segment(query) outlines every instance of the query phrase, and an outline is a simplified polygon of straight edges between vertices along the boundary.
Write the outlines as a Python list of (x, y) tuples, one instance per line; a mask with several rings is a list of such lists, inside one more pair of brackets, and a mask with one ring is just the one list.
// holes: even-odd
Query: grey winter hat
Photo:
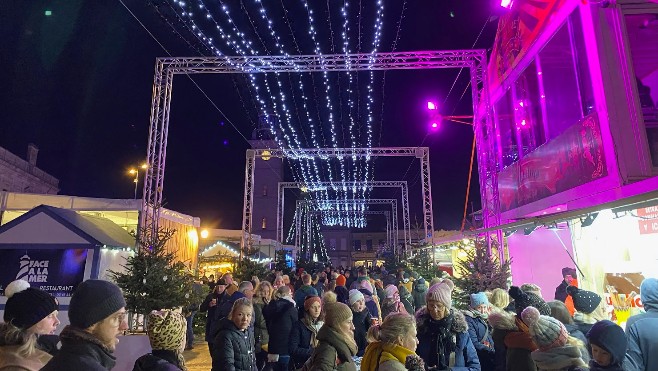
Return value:
[(127, 305), (120, 288), (111, 282), (102, 280), (87, 280), (78, 285), (70, 300), (69, 311), (69, 318), (71, 325), (83, 329), (88, 328), (94, 324), (103, 320)]

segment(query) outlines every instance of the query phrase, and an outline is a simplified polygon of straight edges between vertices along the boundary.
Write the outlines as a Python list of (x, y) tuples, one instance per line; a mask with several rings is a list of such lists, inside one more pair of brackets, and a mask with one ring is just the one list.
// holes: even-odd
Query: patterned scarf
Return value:
[(436, 336), (436, 345), (437, 363), (438, 369), (450, 369), (450, 355), (456, 350), (456, 340), (451, 330), (454, 318), (453, 312), (451, 310), (450, 313), (445, 317), (439, 320), (435, 320), (429, 316), (427, 324), (430, 332)]

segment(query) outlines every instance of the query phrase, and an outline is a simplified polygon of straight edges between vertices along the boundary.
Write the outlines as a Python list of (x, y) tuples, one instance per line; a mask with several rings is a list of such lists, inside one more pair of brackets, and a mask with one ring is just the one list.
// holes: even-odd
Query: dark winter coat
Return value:
[(313, 286), (307, 285), (302, 285), (295, 291), (294, 295), (294, 299), (297, 307), (299, 308), (303, 308), (304, 301), (307, 296), (319, 296), (317, 291)]
[(183, 370), (179, 367), (176, 354), (170, 350), (153, 350), (153, 352), (142, 356), (136, 360), (132, 371), (178, 371)]
[(382, 288), (375, 286), (375, 290), (377, 295), (379, 299), (380, 305), (386, 298), (386, 291)]
[(311, 345), (311, 341), (313, 332), (304, 322), (304, 320), (300, 320), (295, 322), (292, 329), (290, 337), (290, 354), (296, 370), (297, 369), (301, 368), (311, 355), (314, 349)]
[(317, 347), (314, 351), (307, 365), (310, 365), (309, 370), (316, 371), (356, 371), (357, 369), (352, 357), (356, 354), (348, 346), (337, 332), (329, 326), (325, 325), (320, 330), (318, 334), (319, 343)]
[[(206, 297), (200, 306), (200, 312), (207, 312), (206, 324), (205, 329), (205, 341), (211, 343), (215, 340), (211, 335), (211, 328), (213, 328), (213, 323), (215, 320), (215, 313), (217, 309), (223, 302), (228, 296), (224, 293), (220, 294), (210, 293)], [(210, 303), (212, 299), (216, 299), (216, 305), (210, 308)], [(216, 323), (214, 326), (216, 327)]]
[(380, 316), (379, 309), (377, 303), (373, 300), (373, 295), (369, 290), (365, 289), (361, 289), (357, 290), (359, 291), (364, 295), (364, 299), (366, 307), (370, 313), (371, 317), (375, 318), (379, 318)]
[(463, 311), (468, 327), (468, 333), (475, 348), (483, 371), (487, 371), (494, 370), (495, 366), (494, 353), (494, 344), (492, 336), (492, 330), (488, 322), (480, 316), (473, 312), (468, 310)]
[(80, 329), (75, 328), (69, 325), (65, 327), (60, 335), (60, 340), (62, 344), (60, 351), (41, 369), (47, 371), (59, 371), (80, 370), (99, 371), (110, 370), (116, 365), (116, 359), (112, 352), (98, 339), (92, 335)]
[(403, 304), (407, 313), (411, 314), (416, 312), (415, 311), (413, 301), (413, 296), (412, 298), (411, 294), (404, 285), (400, 285), (399, 288), (400, 300)]
[(628, 343), (628, 349), (625, 358), (625, 362), (629, 367), (629, 369), (648, 370), (658, 370), (658, 341), (656, 341), (656, 335), (658, 332), (658, 282), (654, 279), (645, 279), (641, 285), (641, 299), (644, 306), (645, 313), (632, 316), (627, 321), (625, 330)]
[(337, 298), (337, 302), (340, 302), (345, 304), (349, 306), (349, 293), (346, 287), (344, 286), (336, 286), (334, 290), (336, 294)]
[[(451, 353), (444, 358), (454, 359), (454, 365), (449, 369), (453, 371), (469, 371), (480, 370), (480, 365), (477, 354), (469, 336), (467, 331), (468, 327), (463, 314), (459, 311), (451, 309), (453, 320), (449, 330), (450, 336), (452, 336), (455, 347)], [(419, 342), (416, 352), (425, 362), (427, 367), (436, 366), (437, 352), (439, 334), (442, 330), (430, 316), (425, 306), (416, 312), (417, 336)]]
[(560, 285), (556, 287), (554, 299), (560, 301), (565, 302), (568, 295), (566, 290), (569, 285), (566, 281), (563, 280)]
[(232, 321), (227, 318), (224, 318), (219, 321), (219, 332), (215, 340), (212, 356), (212, 371), (256, 371), (256, 366), (253, 333), (248, 330), (242, 331), (238, 329)]
[(320, 278), (317, 283), (313, 286), (316, 290), (318, 294), (321, 298), (325, 290), (325, 283), (326, 283), (325, 279)]
[(593, 327), (593, 324), (589, 323), (586, 323), (579, 320), (575, 320), (574, 323), (574, 324), (581, 333), (586, 334), (590, 331), (589, 330)]
[(492, 337), (494, 342), (496, 371), (536, 371), (537, 369), (535, 364), (531, 357), (531, 352), (537, 349), (536, 345), (532, 340), (528, 332), (528, 328), (515, 314), (507, 312), (500, 312), (490, 314), (488, 319), (493, 329)]
[(262, 312), (265, 305), (266, 305), (262, 298), (258, 298), (258, 297), (253, 299), (254, 324), (254, 328), (255, 348), (256, 352), (260, 352), (262, 346), (269, 343), (269, 335), (267, 329), (266, 322)]
[(263, 308), (263, 315), (265, 319), (269, 336), (268, 354), (290, 355), (290, 338), (293, 325), (298, 321), (298, 315), (294, 304), (287, 299), (281, 298), (272, 301)]
[(412, 293), (411, 292), (413, 299), (415, 308), (420, 308), (426, 305), (426, 295), (428, 288), (426, 281), (422, 277), (414, 282)]
[(583, 344), (587, 344), (588, 343), (586, 338), (584, 334), (581, 332), (576, 324), (564, 324), (565, 327), (569, 333), (569, 335), (583, 342)]
[(354, 333), (354, 338), (357, 344), (358, 350), (356, 355), (360, 357), (363, 356), (366, 347), (368, 343), (366, 337), (367, 332), (370, 327), (371, 323), (371, 316), (369, 311), (366, 307), (362, 312), (356, 312), (352, 309), (353, 319), (353, 324), (355, 328)]

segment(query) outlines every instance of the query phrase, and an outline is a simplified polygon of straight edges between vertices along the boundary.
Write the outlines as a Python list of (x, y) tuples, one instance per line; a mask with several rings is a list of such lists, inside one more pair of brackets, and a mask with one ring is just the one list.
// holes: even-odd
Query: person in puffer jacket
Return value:
[(491, 335), (492, 331), (487, 320), (490, 312), (490, 304), (484, 291), (470, 295), (470, 302), (469, 309), (463, 311), (465, 319), (468, 324), (468, 331), (477, 353), (483, 371), (492, 371), (495, 369), (494, 348), (494, 343)]
[(246, 298), (240, 298), (235, 301), (231, 310), (228, 316), (220, 320), (219, 325), (219, 332), (215, 340), (215, 347), (213, 348), (212, 367), (212, 371), (255, 371), (256, 367), (253, 332), (249, 330), (253, 313), (253, 307), (251, 301)]
[(424, 278), (420, 277), (419, 276), (418, 280), (414, 281), (413, 289), (411, 293), (413, 300), (415, 308), (420, 308), (426, 305), (425, 295), (426, 295), (428, 288), (427, 284)]
[(480, 363), (475, 349), (468, 333), (468, 326), (461, 311), (452, 309), (451, 293), (455, 285), (449, 280), (445, 280), (432, 286), (428, 291), (426, 299), (427, 305), (416, 312), (418, 346), (416, 352), (423, 360), (429, 369), (460, 371), (469, 371), (480, 370)]
[(263, 308), (263, 315), (265, 319), (269, 336), (268, 351), (268, 364), (275, 370), (287, 370), (290, 359), (290, 339), (293, 326), (298, 320), (298, 313), (295, 307), (295, 303), (291, 296), (291, 292), (289, 287), (285, 285), (278, 288), (275, 293), (275, 299)]

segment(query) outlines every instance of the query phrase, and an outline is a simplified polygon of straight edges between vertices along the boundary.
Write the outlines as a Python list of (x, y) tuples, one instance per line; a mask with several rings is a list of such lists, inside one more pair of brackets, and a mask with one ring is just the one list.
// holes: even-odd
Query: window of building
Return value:
[(263, 217), (261, 221), (261, 227), (263, 230), (267, 229), (267, 221), (265, 217)]
[(361, 240), (353, 240), (353, 251), (361, 251)]
[(330, 239), (329, 244), (331, 250), (336, 250), (337, 246), (337, 245), (336, 241), (337, 242), (335, 238), (331, 238), (333, 239)]
[(545, 143), (555, 138), (594, 110), (594, 102), (580, 19), (580, 15), (577, 9), (555, 34), (499, 100), (494, 105), (494, 115), (500, 135), (499, 160), (503, 167), (509, 166)]
[(372, 251), (373, 249), (373, 241), (372, 239), (368, 239), (367, 241), (366, 239), (366, 247), (367, 251)]
[(262, 192), (262, 196), (267, 196), (268, 192), (268, 188), (267, 185), (263, 185)]
[(635, 77), (636, 90), (638, 95), (636, 99), (639, 103), (646, 132), (653, 166), (658, 168), (658, 5), (647, 5), (652, 8), (643, 14), (625, 14), (625, 21)]
[(345, 238), (341, 238), (341, 250), (346, 251), (347, 249), (347, 239)]

